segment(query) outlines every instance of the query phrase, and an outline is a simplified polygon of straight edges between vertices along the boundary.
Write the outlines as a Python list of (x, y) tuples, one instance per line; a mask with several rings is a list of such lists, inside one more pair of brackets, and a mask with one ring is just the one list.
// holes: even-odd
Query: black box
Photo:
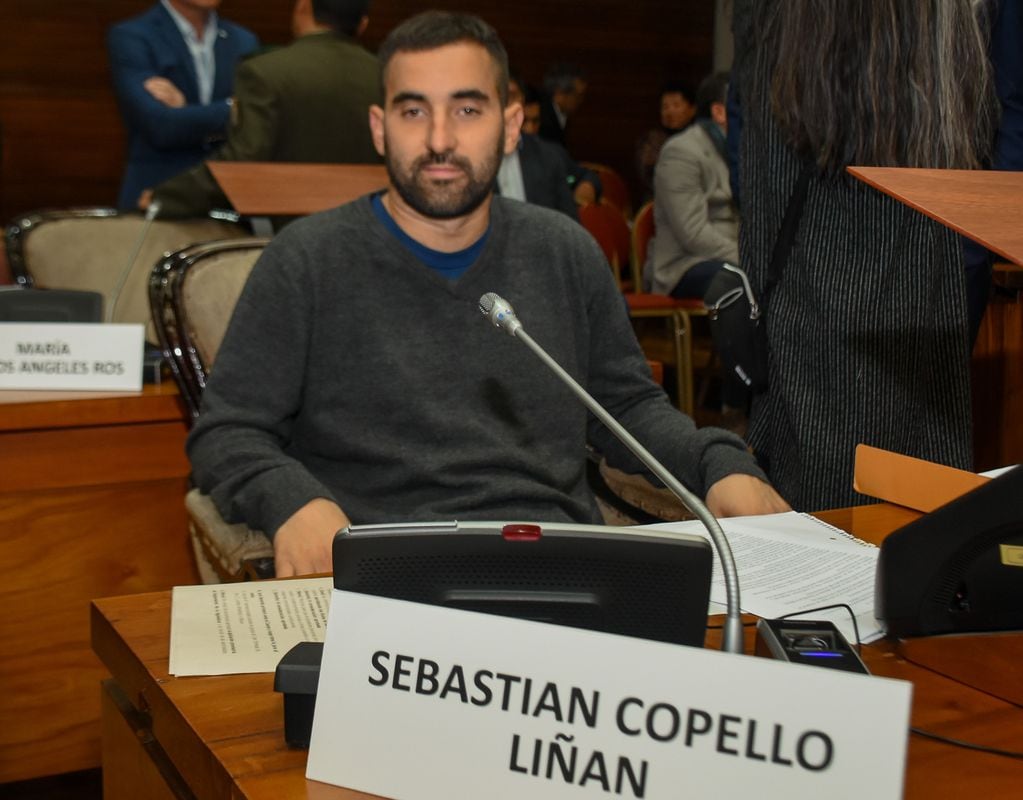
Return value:
[(280, 661), (275, 672), (274, 690), (284, 695), (285, 740), (291, 748), (309, 748), (314, 710), (324, 644), (313, 642), (303, 642), (294, 646)]

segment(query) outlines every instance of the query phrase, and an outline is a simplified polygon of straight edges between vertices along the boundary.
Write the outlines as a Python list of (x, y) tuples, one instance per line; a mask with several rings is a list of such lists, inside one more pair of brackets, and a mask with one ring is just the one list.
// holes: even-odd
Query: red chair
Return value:
[[(635, 291), (635, 278), (628, 282), (622, 281), (621, 268), (622, 263), (630, 263), (634, 242), (627, 225), (617, 210), (605, 203), (584, 205), (579, 208), (580, 222), (593, 236), (604, 253), (627, 302), (634, 325), (638, 319), (661, 318), (669, 328), (669, 342), (665, 342), (664, 336), (639, 336), (647, 358), (670, 363), (676, 368), (677, 405), (692, 417), (694, 409), (694, 388), (692, 334), (692, 316), (707, 314), (701, 301), (694, 299), (678, 299), (663, 295)], [(670, 344), (670, 352), (665, 352), (665, 344)]]
[(592, 162), (580, 162), (580, 166), (584, 167), (596, 173), (601, 180), (602, 188), (602, 198), (619, 210), (625, 220), (631, 219), (631, 203), (630, 194), (627, 184), (619, 173), (611, 167), (600, 163)]
[(624, 290), (630, 288), (631, 276), (623, 278), (622, 270), (630, 265), (631, 242), (629, 228), (618, 209), (603, 201), (598, 204), (586, 204), (578, 208), (579, 221), (591, 234), (600, 246), (608, 261), (619, 285)]

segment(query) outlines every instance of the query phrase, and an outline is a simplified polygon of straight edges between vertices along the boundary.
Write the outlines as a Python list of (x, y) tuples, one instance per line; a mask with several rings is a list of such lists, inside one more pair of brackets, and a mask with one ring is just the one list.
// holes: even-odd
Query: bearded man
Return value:
[(558, 212), (494, 196), (493, 185), (502, 157), (517, 146), (522, 106), (507, 102), (507, 54), (492, 27), (470, 15), (428, 11), (404, 22), (389, 35), (379, 50), (384, 104), (370, 108), (370, 132), (391, 178), (387, 190), (299, 221), (278, 234), (257, 263), (237, 306), (203, 399), (203, 412), (187, 442), (195, 479), (229, 521), (243, 521), (273, 538), (277, 576), (329, 571), (334, 533), (350, 524), (463, 519), (602, 522), (585, 476), (585, 443), (590, 442), (619, 468), (639, 472), (639, 464), (521, 344), (493, 329), (478, 313), (480, 295), (495, 291), (517, 307), (522, 322), (559, 363), (718, 514), (752, 514), (786, 510), (738, 437), (718, 429), (696, 429), (653, 381), (600, 248), (582, 228)]

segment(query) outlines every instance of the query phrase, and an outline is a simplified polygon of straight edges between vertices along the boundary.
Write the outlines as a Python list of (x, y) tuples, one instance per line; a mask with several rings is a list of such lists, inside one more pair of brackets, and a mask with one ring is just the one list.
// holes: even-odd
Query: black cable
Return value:
[(911, 733), (943, 743), (962, 748), (976, 751), (1010, 758), (1023, 760), (1023, 752), (1005, 750), (956, 739), (944, 736), (915, 727), (910, 728)]

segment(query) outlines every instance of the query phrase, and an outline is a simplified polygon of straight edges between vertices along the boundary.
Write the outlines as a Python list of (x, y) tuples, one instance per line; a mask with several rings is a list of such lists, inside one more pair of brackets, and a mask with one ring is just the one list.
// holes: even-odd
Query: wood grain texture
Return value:
[(1023, 215), (1023, 172), (873, 167), (849, 167), (848, 171), (857, 178), (977, 242), (1017, 264), (1023, 264), (1023, 226), (1019, 223)]
[(383, 165), (352, 164), (293, 164), (258, 162), (224, 162), (209, 161), (208, 167), (236, 210), (244, 215), (271, 215), (294, 216), (307, 215), (349, 202), (365, 194), (387, 187), (387, 174)]
[[(93, 646), (128, 697), (141, 698), (151, 712), (154, 732), (177, 767), (199, 797), (231, 797), (252, 800), (363, 798), (368, 796), (304, 779), (306, 752), (286, 749), (283, 740), (282, 700), (272, 689), (272, 675), (223, 676), (176, 679), (168, 674), (170, 595), (163, 592), (139, 596), (98, 600), (92, 606)], [(912, 723), (926, 729), (1004, 748), (1023, 749), (1023, 709), (901, 659), (891, 641), (867, 647), (865, 658), (873, 673), (914, 682)], [(961, 750), (932, 741), (910, 737), (905, 797), (911, 800), (939, 800), (945, 798), (1010, 796), (1023, 782), (1023, 762)], [(856, 521), (853, 532), (864, 538), (880, 540), (886, 533), (917, 516), (914, 512), (889, 506), (873, 506), (822, 514), (830, 523)], [(116, 762), (105, 768), (120, 769)]]
[[(112, 92), (104, 38), (110, 24), (145, 10), (155, 0), (70, 0), (44, 4), (31, 0), (0, 0), (0, 131), (3, 160), (0, 188), (0, 217), (3, 221), (37, 208), (114, 203), (121, 174), (126, 141)], [(570, 148), (577, 159), (608, 163), (629, 180), (638, 195), (632, 156), (636, 138), (658, 123), (658, 87), (667, 77), (679, 77), (695, 84), (712, 68), (714, 4), (703, 0), (523, 0), (515, 4), (489, 0), (450, 0), (443, 7), (477, 13), (496, 27), (507, 46), (513, 65), (527, 81), (538, 84), (547, 65), (559, 59), (577, 62), (589, 76), (588, 97), (568, 131)], [(254, 30), (266, 44), (283, 44), (289, 40), (291, 3), (278, 0), (225, 0), (220, 13)], [(412, 0), (393, 0), (373, 6), (365, 43), (373, 50), (398, 22), (426, 7)]]
[[(198, 581), (187, 537), (187, 522), (183, 503), (189, 469), (183, 455), (185, 428), (179, 410), (177, 422), (165, 419), (177, 408), (175, 392), (135, 397), (57, 401), (52, 403), (0, 405), (5, 430), (0, 431), (0, 540), (4, 553), (0, 600), (5, 612), (0, 621), (0, 641), (4, 642), (0, 670), (0, 783), (98, 766), (100, 755), (98, 682), (105, 673), (89, 647), (88, 604), (92, 598), (153, 590)], [(14, 418), (26, 424), (26, 430), (12, 430)], [(119, 424), (118, 413), (131, 422)], [(147, 411), (157, 420), (145, 422)]]
[(1023, 344), (1023, 291), (1006, 292), (995, 290), (981, 325), (972, 355), (972, 398), (974, 413), (975, 468), (980, 471), (1023, 462)]

